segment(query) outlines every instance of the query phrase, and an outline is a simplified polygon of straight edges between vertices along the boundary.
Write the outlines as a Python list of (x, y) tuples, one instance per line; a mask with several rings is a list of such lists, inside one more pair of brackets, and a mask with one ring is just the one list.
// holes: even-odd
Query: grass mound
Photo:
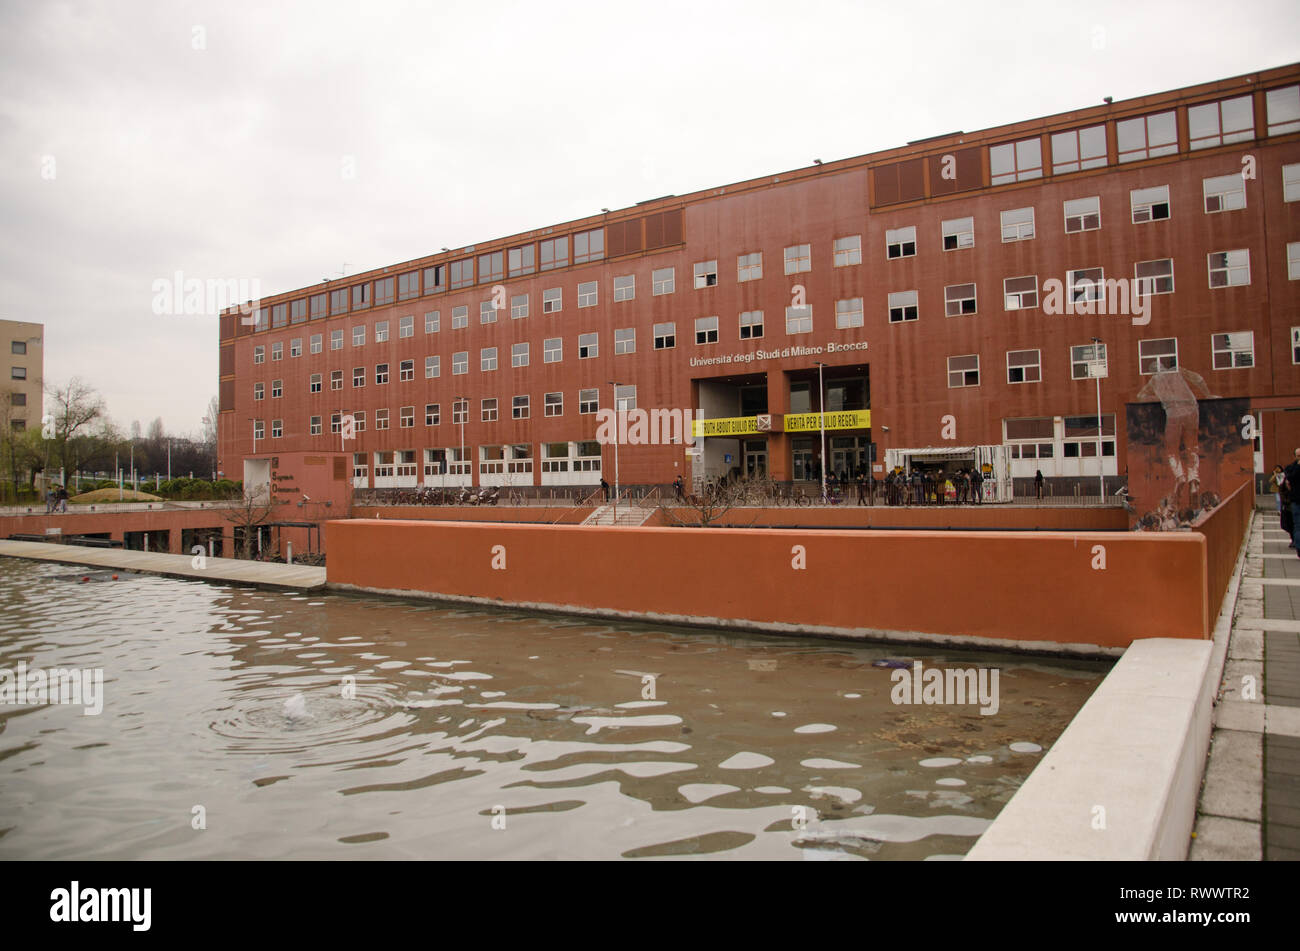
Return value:
[(83, 493), (69, 499), (69, 504), (101, 504), (121, 501), (126, 502), (162, 502), (162, 498), (156, 495), (127, 489), (123, 489), (119, 500), (119, 490), (116, 486), (112, 488), (105, 488)]

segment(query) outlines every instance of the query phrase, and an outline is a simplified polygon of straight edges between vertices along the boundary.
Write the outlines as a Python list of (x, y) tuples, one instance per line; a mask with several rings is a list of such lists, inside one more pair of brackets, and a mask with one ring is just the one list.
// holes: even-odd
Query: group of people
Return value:
[(52, 514), (56, 512), (62, 512), (66, 513), (69, 496), (65, 486), (50, 486), (46, 493), (46, 497), (47, 509), (45, 514)]
[(984, 476), (978, 468), (963, 468), (950, 472), (914, 467), (909, 476), (898, 466), (885, 477), (886, 505), (957, 504), (982, 504)]
[(1293, 538), (1289, 547), (1297, 550), (1297, 556), (1300, 556), (1300, 539), (1297, 535), (1296, 528), (1300, 523), (1300, 448), (1296, 448), (1294, 460), (1284, 469), (1281, 465), (1275, 465), (1269, 481), (1269, 488), (1275, 493), (1280, 519), (1280, 528)]

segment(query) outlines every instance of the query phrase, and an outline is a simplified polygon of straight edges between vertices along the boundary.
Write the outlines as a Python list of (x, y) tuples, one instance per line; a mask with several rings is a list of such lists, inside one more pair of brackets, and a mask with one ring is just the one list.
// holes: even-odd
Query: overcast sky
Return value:
[(218, 384), (216, 315), (154, 315), (153, 281), (174, 277), (257, 280), (266, 295), (611, 208), (887, 148), (958, 129), (968, 131), (1300, 61), (1300, 2), (1279, 2), (925, 3), (735, 2), (326, 2), (26, 2), (0, 1), (0, 317), (45, 323), (46, 383), (80, 376), (100, 391), (120, 425), (161, 416), (169, 433), (195, 433)]

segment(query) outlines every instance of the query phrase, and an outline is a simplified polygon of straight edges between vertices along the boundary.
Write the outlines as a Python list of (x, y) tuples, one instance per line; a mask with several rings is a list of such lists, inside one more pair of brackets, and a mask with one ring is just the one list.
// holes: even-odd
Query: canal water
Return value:
[[(719, 633), (337, 595), (304, 596), (83, 569), (0, 558), (0, 670), (103, 669), (102, 712), (93, 716), (74, 704), (0, 704), (0, 859), (575, 858), (951, 859), (965, 854), (1053, 743), (1108, 669), (1107, 664)], [(895, 704), (893, 667), (919, 660), (928, 667), (984, 667), (998, 670), (998, 711), (984, 716), (977, 705)]]

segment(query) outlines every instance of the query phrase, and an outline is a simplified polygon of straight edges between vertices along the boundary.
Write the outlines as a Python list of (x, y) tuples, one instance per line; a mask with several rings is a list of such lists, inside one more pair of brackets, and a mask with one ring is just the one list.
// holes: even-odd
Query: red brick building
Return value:
[(820, 454), (818, 409), (827, 411), (827, 455), (840, 472), (899, 447), (1010, 444), (1016, 476), (1096, 476), (1098, 469), (1093, 337), (1104, 345), (1107, 374), (1101, 383), (1104, 470), (1124, 474), (1124, 409), (1155, 372), (1179, 367), (1201, 375), (1214, 396), (1250, 397), (1259, 423), (1258, 467), (1299, 444), (1300, 358), (1300, 64), (972, 133), (956, 133), (889, 150), (637, 205), (425, 257), (264, 299), (246, 326), (235, 312), (220, 318), (220, 469), (238, 478), (245, 460), (292, 452), (349, 452), (357, 485), (476, 484), (545, 485), (613, 482), (612, 447), (597, 444), (597, 409), (619, 404), (638, 409), (695, 409), (730, 422), (709, 428), (699, 457), (677, 444), (620, 446), (621, 483), (648, 483), (763, 467), (776, 479), (809, 477)]

